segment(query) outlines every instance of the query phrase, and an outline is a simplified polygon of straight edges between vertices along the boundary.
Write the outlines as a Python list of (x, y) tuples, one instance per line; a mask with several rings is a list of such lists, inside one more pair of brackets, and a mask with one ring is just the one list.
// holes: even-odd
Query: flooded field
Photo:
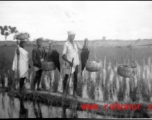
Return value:
[[(64, 117), (68, 118), (72, 117), (70, 115), (70, 110), (68, 109), (66, 110), (66, 114), (63, 114), (63, 111), (61, 107), (55, 107), (42, 104), (37, 102), (27, 101), (23, 101), (23, 100), (8, 96), (7, 92), (1, 92), (0, 95), (0, 118), (60, 118)], [(85, 112), (79, 111), (77, 111), (77, 118), (109, 118), (111, 117), (107, 117), (96, 115), (92, 113), (88, 113), (84, 111)]]
[[(97, 47), (96, 49), (90, 48), (91, 50), (89, 58), (89, 61), (94, 60), (100, 62), (102, 66), (101, 70), (97, 72), (90, 72), (85, 69), (80, 75), (81, 69), (78, 76), (78, 84), (77, 93), (80, 97), (103, 102), (111, 101), (116, 102), (114, 101), (120, 102), (120, 101), (125, 103), (128, 102), (152, 102), (152, 95), (151, 97), (152, 90), (152, 74), (151, 76), (152, 68), (152, 52), (151, 54), (152, 47), (134, 47), (132, 48), (128, 46), (116, 46), (118, 47), (112, 46), (114, 47)], [(31, 102), (27, 102), (19, 100), (20, 99), (13, 98), (14, 103), (18, 107), (13, 109), (11, 114), (11, 106), (7, 103), (2, 103), (2, 99), (8, 99), (3, 101), (7, 102), (12, 100), (12, 98), (8, 97), (6, 93), (1, 93), (1, 106), (6, 106), (2, 109), (0, 118), (6, 118), (13, 114), (13, 117), (19, 117), (20, 111), (24, 105), (24, 108), (28, 110), (23, 110), (21, 113), (28, 111), (26, 114), (27, 117), (62, 117), (62, 112), (63, 114), (62, 108), (48, 106), (41, 104)], [(64, 73), (63, 66), (63, 61), (60, 57), (61, 63), (61, 73), (57, 70), (48, 72), (43, 72), (41, 86), (46, 90), (52, 89), (56, 92), (62, 92)], [(12, 61), (14, 53), (15, 46), (9, 46), (5, 47), (0, 47), (1, 58), (0, 59), (0, 65), (6, 69), (11, 71)], [(119, 65), (130, 65), (134, 64), (137, 66), (135, 70), (135, 75), (131, 78), (124, 78), (118, 74), (117, 69)], [(77, 118), (105, 118), (105, 116), (99, 116), (90, 114), (86, 112), (77, 112)], [(73, 81), (71, 78), (69, 85), (69, 94), (73, 94)], [(31, 86), (33, 82), (34, 74), (33, 68), (30, 71), (30, 84)], [(70, 117), (70, 110), (67, 109), (65, 117)], [(13, 81), (12, 76), (8, 74), (8, 82)], [(57, 49), (61, 54), (62, 47), (58, 45)], [(27, 47), (31, 57), (32, 47)], [(4, 71), (1, 72), (2, 79), (4, 79)]]

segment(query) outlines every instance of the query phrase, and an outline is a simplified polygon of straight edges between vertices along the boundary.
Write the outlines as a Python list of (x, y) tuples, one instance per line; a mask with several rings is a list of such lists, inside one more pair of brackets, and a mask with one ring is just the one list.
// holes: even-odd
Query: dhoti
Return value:
[(28, 58), (29, 53), (24, 49), (20, 47), (19, 46), (19, 51), (20, 51), (18, 63), (18, 69), (17, 66), (17, 55), (15, 51), (15, 54), (13, 62), (12, 70), (16, 72), (17, 72), (17, 68), (19, 73), (19, 78), (24, 78), (24, 77), (28, 78), (29, 63), (29, 56)]

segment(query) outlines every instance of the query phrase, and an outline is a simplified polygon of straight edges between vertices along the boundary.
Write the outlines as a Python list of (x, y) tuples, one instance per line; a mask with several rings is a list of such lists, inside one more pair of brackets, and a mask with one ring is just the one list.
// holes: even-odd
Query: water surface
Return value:
[[(61, 107), (57, 107), (45, 105), (37, 102), (28, 101), (24, 101), (24, 100), (12, 97), (7, 94), (7, 92), (0, 92), (0, 118), (62, 118), (63, 116), (63, 109)], [(93, 113), (88, 113), (85, 111), (77, 111), (77, 118), (105, 118), (105, 117), (97, 115)], [(70, 109), (66, 109), (66, 115), (65, 113), (64, 117), (71, 118), (70, 114), (71, 112), (71, 110)]]

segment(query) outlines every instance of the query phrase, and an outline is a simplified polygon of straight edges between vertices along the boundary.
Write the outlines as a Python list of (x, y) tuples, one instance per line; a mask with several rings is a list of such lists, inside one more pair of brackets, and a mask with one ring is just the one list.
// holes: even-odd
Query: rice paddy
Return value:
[[(152, 100), (152, 95), (151, 97), (152, 91), (152, 52), (151, 54), (152, 48), (150, 47), (145, 47), (133, 46), (132, 49), (130, 47), (124, 46), (119, 47), (113, 46), (109, 46), (105, 47), (101, 45), (100, 47), (100, 45), (95, 48), (94, 49), (91, 45), (90, 48), (91, 51), (90, 55), (89, 60), (94, 60), (99, 62), (103, 65), (102, 66), (101, 70), (97, 72), (89, 72), (85, 69), (82, 74), (82, 77), (80, 67), (82, 66), (79, 66), (78, 83), (77, 94), (82, 97), (84, 98), (88, 98), (94, 100), (103, 101), (107, 102), (108, 101), (117, 102), (121, 101), (126, 102), (151, 102)], [(62, 85), (64, 76), (64, 71), (62, 67), (63, 61), (60, 57), (61, 65), (61, 71), (59, 74), (58, 70), (47, 72), (43, 72), (42, 78), (41, 87), (47, 90), (53, 89), (56, 93), (58, 91), (62, 93), (63, 87)], [(131, 78), (124, 78), (118, 75), (117, 70), (117, 66), (121, 64), (135, 64), (138, 66), (135, 70), (135, 74), (136, 75)], [(11, 69), (11, 63), (13, 58), (14, 52), (15, 47), (9, 46), (5, 47), (0, 47), (0, 52), (1, 54), (5, 53), (5, 59), (8, 59), (7, 69)], [(34, 76), (34, 72), (32, 68), (30, 71), (30, 83), (25, 86), (28, 88), (32, 87), (30, 85), (33, 81)], [(72, 94), (73, 88), (73, 79), (71, 79), (69, 85), (69, 94)], [(62, 47), (63, 46), (59, 45), (55, 48), (61, 53), (62, 49)], [(29, 52), (31, 57), (31, 53), (32, 47), (28, 47), (27, 49)]]

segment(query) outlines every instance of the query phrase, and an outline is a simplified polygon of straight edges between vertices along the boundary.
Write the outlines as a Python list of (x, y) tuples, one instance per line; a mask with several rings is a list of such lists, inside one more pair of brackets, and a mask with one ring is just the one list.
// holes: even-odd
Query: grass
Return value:
[[(151, 102), (152, 86), (152, 74), (151, 76), (152, 68), (152, 58), (151, 60), (152, 52), (151, 53), (152, 49), (151, 47), (135, 47), (132, 52), (131, 51), (130, 48), (126, 47), (117, 47), (113, 46), (107, 47), (100, 47), (100, 46), (95, 49), (91, 48), (91, 52), (90, 55), (89, 60), (95, 60), (102, 63), (102, 68), (99, 72), (93, 73), (87, 72), (89, 71), (84, 70), (83, 76), (79, 78), (77, 93), (79, 96), (86, 97), (86, 96), (91, 99), (95, 99), (101, 101), (124, 101), (124, 102), (128, 101), (132, 101), (136, 102), (140, 101)], [(124, 78), (120, 77), (117, 73), (117, 66), (120, 64), (131, 64), (130, 59), (134, 59), (136, 64), (137, 64), (136, 73), (134, 77), (130, 79), (128, 78)], [(8, 69), (11, 69), (12, 62), (14, 54), (15, 46), (7, 46), (3, 47), (0, 47), (0, 53), (3, 57), (0, 58), (1, 62), (7, 60), (7, 64), (3, 63), (4, 64), (0, 66), (4, 66)], [(56, 69), (54, 76), (53, 84), (55, 92), (56, 91), (58, 90), (58, 84), (60, 80), (59, 73)], [(60, 54), (62, 50), (62, 45), (58, 45), (56, 50), (58, 50)], [(32, 47), (28, 47), (25, 49), (27, 49), (31, 56)], [(60, 55), (61, 66), (63, 62)], [(52, 76), (48, 75), (49, 77), (48, 79), (52, 78)], [(133, 57), (131, 57), (131, 53), (133, 52)], [(30, 59), (30, 63), (32, 64), (31, 57)], [(63, 79), (64, 74), (61, 74)], [(83, 87), (85, 87), (88, 89), (83, 89)], [(32, 82), (33, 78), (32, 76), (31, 80)], [(71, 89), (73, 88), (72, 86)], [(85, 92), (83, 91), (86, 90)]]

